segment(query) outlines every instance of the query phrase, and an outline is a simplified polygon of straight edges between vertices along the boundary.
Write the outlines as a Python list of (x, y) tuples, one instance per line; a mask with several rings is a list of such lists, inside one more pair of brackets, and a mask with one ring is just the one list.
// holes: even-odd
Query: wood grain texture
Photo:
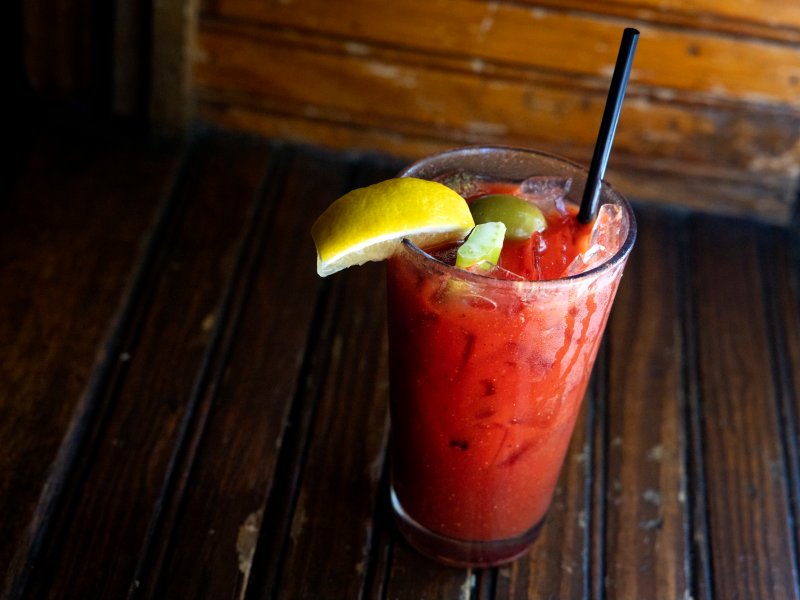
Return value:
[(31, 84), (35, 90), (58, 97), (80, 97), (87, 92), (87, 84), (90, 74), (87, 70), (88, 62), (87, 50), (91, 43), (91, 16), (90, 3), (82, 0), (61, 0), (55, 3), (41, 2), (28, 2), (23, 4), (23, 22), (27, 34), (24, 38), (25, 49), (24, 53), (26, 70)]
[[(454, 0), (420, 3), (413, 0), (399, 0), (388, 5), (375, 0), (357, 0), (346, 2), (327, 2), (323, 0), (298, 0), (289, 4), (260, 2), (256, 0), (221, 0), (218, 7), (221, 16), (269, 25), (314, 31), (358, 41), (397, 45), (427, 52), (465, 55), (483, 60), (509, 62), (545, 70), (555, 70), (580, 76), (608, 78), (613, 67), (621, 31), (627, 23), (616, 18), (602, 18), (577, 12), (513, 4)], [(699, 35), (692, 30), (660, 26), (656, 23), (639, 22), (642, 38), (631, 77), (635, 83), (697, 93), (720, 99), (757, 99), (761, 102), (787, 103), (798, 107), (797, 92), (800, 87), (800, 66), (795, 49), (788, 45), (741, 37), (737, 39), (722, 35)], [(771, 64), (769, 71), (762, 67)]]
[[(101, 409), (95, 415), (79, 468), (70, 481), (68, 496), (56, 518), (55, 532), (29, 595), (40, 597), (123, 596), (132, 584), (134, 572), (153, 510), (158, 510), (159, 495), (176, 440), (210, 336), (223, 285), (228, 276), (250, 205), (262, 175), (267, 153), (263, 146), (226, 141), (196, 144), (197, 153), (174, 199), (167, 233), (161, 256), (152, 269), (141, 308), (147, 310), (135, 322), (126, 343), (112, 384), (102, 391)], [(116, 549), (112, 552), (95, 553), (100, 546)], [(223, 203), (220, 197), (237, 199)]]
[(191, 52), (194, 47), (194, 38), (197, 28), (197, 0), (162, 0), (150, 3), (152, 30), (149, 40), (151, 44), (144, 56), (150, 58), (150, 68), (144, 71), (148, 74), (149, 109), (148, 116), (163, 133), (174, 135), (187, 130), (192, 116), (192, 101), (190, 93)]
[[(388, 496), (380, 495), (388, 432), (388, 381), (384, 265), (369, 264), (342, 273), (333, 281), (321, 327), (325, 331), (313, 353), (321, 355), (319, 369), (312, 372), (307, 390), (317, 396), (314, 423), (308, 434), (308, 445), (289, 526), (288, 536), (282, 549), (282, 575), (273, 583), (274, 598), (310, 598), (322, 596), (330, 589), (336, 589), (345, 597), (364, 597), (373, 574), (376, 511), (382, 511)], [(398, 171), (397, 164), (362, 169), (355, 172), (350, 186), (363, 186), (391, 177)], [(336, 552), (331, 552), (331, 540), (335, 540)], [(259, 597), (266, 597), (263, 588)]]
[[(170, 597), (188, 594), (195, 598), (242, 597), (250, 580), (251, 570), (264, 572), (263, 568), (253, 567), (257, 551), (277, 566), (278, 556), (264, 550), (275, 544), (278, 553), (284, 541), (278, 521), (289, 519), (280, 513), (291, 510), (291, 501), (278, 505), (269, 498), (286, 493), (291, 499), (302, 464), (288, 465), (302, 455), (320, 384), (309, 380), (315, 372), (313, 357), (305, 358), (307, 345), (320, 346), (317, 292), (323, 284), (312, 270), (297, 265), (313, 265), (314, 257), (311, 240), (297, 232), (307, 232), (316, 213), (342, 192), (348, 172), (347, 163), (323, 156), (289, 157), (282, 169), (269, 174), (264, 186), (271, 205), (261, 218), (263, 222), (254, 235), (252, 265), (238, 317), (229, 319), (230, 349), (218, 367), (219, 385), (207, 392), (205, 424), (201, 424), (196, 452), (186, 458), (183, 498), (175, 497), (171, 531), (165, 529), (157, 543), (161, 556), (145, 587), (145, 597)], [(195, 577), (199, 571), (215, 574), (207, 580)], [(181, 552), (187, 545), (200, 549), (195, 553)], [(328, 352), (327, 343), (319, 352)], [(265, 530), (274, 533), (265, 539)], [(195, 490), (208, 490), (199, 496)]]
[(707, 480), (708, 510), (713, 593), (720, 597), (797, 598), (796, 549), (789, 519), (790, 491), (786, 477), (787, 467), (781, 442), (780, 416), (770, 355), (765, 301), (762, 289), (762, 275), (757, 253), (758, 229), (747, 224), (699, 219), (692, 226), (692, 283), (696, 308), (699, 387)]
[[(385, 323), (385, 286), (382, 265), (370, 265), (365, 268), (344, 274), (337, 283), (337, 305), (332, 315), (335, 324), (328, 339), (331, 353), (320, 387), (321, 394), (314, 425), (310, 433), (304, 473), (316, 473), (313, 477), (303, 479), (298, 491), (284, 562), (284, 574), (275, 593), (280, 598), (309, 598), (323, 596), (327, 590), (335, 589), (344, 597), (358, 598), (364, 591), (371, 550), (373, 513), (377, 502), (385, 502), (386, 498), (376, 498), (382, 472), (388, 428), (388, 377)], [(332, 553), (331, 540), (336, 540), (336, 550)]]
[(526, 3), (535, 6), (547, 6), (557, 9), (574, 9), (597, 15), (612, 15), (634, 21), (646, 21), (661, 25), (684, 27), (690, 29), (700, 27), (704, 30), (737, 36), (749, 36), (770, 40), (793, 42), (800, 42), (800, 11), (796, 5), (778, 0), (759, 0), (755, 2), (745, 2), (721, 0), (618, 0), (600, 5), (589, 0), (521, 0)]
[[(569, 85), (569, 80), (484, 67), (477, 78), (473, 62), (408, 55), (395, 50), (365, 47), (369, 60), (343, 42), (325, 42), (313, 37), (221, 25), (203, 27), (199, 39), (203, 60), (196, 65), (195, 78), (201, 98), (330, 121), (354, 119), (365, 124), (386, 128), (389, 121), (405, 132), (432, 137), (461, 138), (463, 142), (506, 140), (519, 143), (532, 138), (563, 154), (589, 160), (607, 93), (606, 85)], [(743, 171), (769, 171), (770, 163), (756, 164), (752, 154), (793, 156), (795, 139), (784, 130), (791, 125), (791, 115), (784, 111), (765, 110), (760, 113), (734, 106), (697, 105), (654, 97), (633, 87), (626, 99), (614, 150), (627, 155), (645, 155), (654, 160), (678, 160)], [(302, 78), (291, 77), (300, 71)]]
[(113, 77), (111, 95), (111, 108), (114, 115), (130, 118), (143, 116), (147, 113), (148, 75), (150, 71), (148, 63), (149, 49), (152, 42), (150, 38), (149, 7), (146, 2), (127, 2), (123, 0), (116, 0), (113, 5), (114, 14), (113, 25)]
[(470, 598), (476, 588), (480, 570), (443, 567), (420, 555), (403, 540), (397, 538), (395, 533), (395, 542), (392, 549), (391, 560), (384, 584), (386, 597), (398, 600), (416, 600), (420, 598)]
[[(323, 39), (313, 35), (207, 22), (201, 29), (198, 42), (202, 50), (194, 71), (202, 117), (226, 126), (307, 141), (318, 139), (333, 147), (381, 148), (416, 157), (436, 148), (480, 143), (536, 146), (586, 164), (590, 158), (606, 95), (605, 82), (574, 81), (563, 74), (542, 73), (483, 62), (477, 74), (474, 61), (449, 55), (432, 57), (386, 47)], [(792, 168), (800, 153), (795, 133), (800, 122), (800, 114), (774, 107), (755, 107), (735, 103), (677, 102), (673, 96), (662, 97), (632, 86), (623, 112), (608, 176), (613, 183), (618, 179), (627, 193), (639, 198), (739, 214), (758, 214), (769, 221), (788, 222), (797, 191), (797, 175)]]
[(140, 244), (170, 186), (177, 161), (177, 152), (169, 148), (158, 149), (134, 140), (112, 141), (105, 137), (92, 140), (62, 142), (50, 135), (42, 135), (31, 151), (14, 188), (0, 205), (0, 338), (0, 434), (4, 451), (0, 454), (0, 565), (6, 566), (4, 587), (9, 594), (14, 580), (27, 575), (27, 560), (46, 520), (63, 469), (70, 468), (65, 438), (87, 403), (82, 395), (93, 379), (93, 371), (117, 359), (106, 354), (110, 343), (107, 332), (115, 318), (141, 249)]
[[(800, 509), (800, 422), (800, 310), (800, 247), (796, 233), (770, 228), (761, 239), (761, 265), (765, 284), (764, 288), (771, 339), (770, 349), (779, 401), (777, 407), (780, 417), (780, 424), (792, 501), (791, 517), (796, 524)], [(800, 531), (795, 524), (793, 532), (795, 548), (800, 547)]]
[(687, 473), (685, 469), (686, 450), (683, 392), (681, 311), (677, 225), (658, 213), (641, 213), (637, 246), (630, 259), (615, 303), (607, 334), (609, 344), (608, 459), (605, 596), (609, 598), (681, 598), (691, 596), (690, 551), (688, 545), (691, 517), (687, 508)]
[(369, 265), (322, 280), (315, 276), (309, 226), (321, 209), (345, 190), (392, 176), (400, 165), (396, 159), (273, 144), (207, 131), (192, 140), (177, 170), (178, 153), (111, 144), (105, 139), (38, 146), (12, 194), (0, 206), (0, 276), (0, 467), (12, 477), (0, 479), (0, 552), (5, 598), (327, 598), (504, 600), (514, 598), (798, 598), (798, 549), (800, 313), (800, 249), (794, 232), (734, 219), (694, 215), (638, 205), (640, 235), (619, 291), (589, 390), (544, 529), (529, 555), (500, 569), (449, 569), (421, 557), (400, 538), (392, 523), (388, 500), (385, 315), (381, 265)]
[[(761, 174), (754, 178), (737, 171), (722, 171), (712, 166), (661, 161), (657, 165), (642, 157), (623, 156), (614, 154), (606, 178), (627, 196), (654, 203), (681, 205), (692, 209), (744, 216), (752, 216), (775, 223), (787, 223), (792, 217), (792, 207), (796, 182), (791, 176)], [(372, 127), (366, 129), (356, 124), (304, 118), (281, 112), (264, 112), (235, 105), (204, 102), (199, 105), (200, 117), (235, 131), (255, 131), (267, 137), (306, 142), (323, 139), (325, 146), (347, 151), (383, 148), (395, 155), (407, 157), (408, 161), (459, 145), (469, 145), (469, 141), (435, 139), (424, 134), (399, 134), (395, 129)]]
[[(550, 9), (556, 11), (580, 12), (587, 18), (617, 17), (634, 23), (647, 22), (657, 26), (667, 26), (684, 28), (689, 30), (696, 29), (735, 36), (748, 36), (770, 40), (790, 42), (800, 42), (800, 10), (796, 5), (778, 0), (758, 0), (754, 2), (746, 2), (718, 0), (617, 0), (600, 4), (585, 0), (520, 0), (517, 4), (529, 6), (531, 10)], [(203, 18), (227, 14), (246, 15), (250, 3), (245, 4), (240, 0), (206, 0), (201, 3), (200, 11)]]

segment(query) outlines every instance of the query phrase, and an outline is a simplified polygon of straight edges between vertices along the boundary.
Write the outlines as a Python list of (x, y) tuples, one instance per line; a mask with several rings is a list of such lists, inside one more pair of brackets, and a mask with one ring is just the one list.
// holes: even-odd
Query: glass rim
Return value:
[[(513, 280), (499, 279), (474, 273), (448, 264), (435, 258), (407, 239), (402, 240), (403, 248), (417, 255), (449, 275), (482, 285), (513, 288), (546, 287), (556, 286), (563, 283), (576, 282), (598, 276), (603, 272), (613, 268), (626, 259), (634, 245), (637, 235), (637, 225), (634, 213), (629, 201), (606, 181), (601, 180), (601, 194), (612, 198), (624, 208), (628, 221), (628, 231), (625, 239), (618, 250), (610, 257), (598, 265), (580, 273), (556, 279), (542, 280)], [(480, 154), (500, 151), (529, 155), (556, 161), (564, 165), (577, 170), (584, 174), (588, 174), (588, 168), (561, 156), (546, 152), (524, 148), (498, 145), (492, 146), (469, 146), (451, 149), (425, 157), (411, 164), (400, 172), (399, 177), (413, 177), (410, 173), (434, 159)]]

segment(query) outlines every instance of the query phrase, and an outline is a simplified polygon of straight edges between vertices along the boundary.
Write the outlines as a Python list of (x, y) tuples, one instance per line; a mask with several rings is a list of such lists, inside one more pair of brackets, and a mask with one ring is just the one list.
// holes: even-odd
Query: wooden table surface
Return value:
[(182, 147), (154, 145), (125, 135), (79, 136), (73, 132), (43, 135), (5, 189), (0, 209), (0, 579), (5, 598), (357, 598), (500, 599), (515, 598), (704, 599), (800, 597), (797, 520), (800, 509), (800, 305), (797, 242), (788, 231), (747, 222), (637, 206), (641, 235), (628, 266), (546, 526), (529, 555), (506, 567), (483, 570), (445, 568), (421, 558), (399, 539), (387, 514), (387, 371), (383, 269), (376, 263), (321, 280), (316, 275), (309, 225), (324, 206), (348, 189), (391, 176), (401, 164), (391, 159), (333, 153), (204, 131)]

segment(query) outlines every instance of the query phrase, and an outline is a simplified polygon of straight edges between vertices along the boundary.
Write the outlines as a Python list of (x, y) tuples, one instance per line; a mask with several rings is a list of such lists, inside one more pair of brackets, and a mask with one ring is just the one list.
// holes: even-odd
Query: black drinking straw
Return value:
[(639, 31), (632, 28), (626, 28), (623, 33), (618, 55), (592, 159), (589, 170), (579, 213), (577, 218), (579, 222), (586, 224), (593, 222), (597, 214), (599, 203), (600, 184), (606, 169), (615, 133), (639, 35)]

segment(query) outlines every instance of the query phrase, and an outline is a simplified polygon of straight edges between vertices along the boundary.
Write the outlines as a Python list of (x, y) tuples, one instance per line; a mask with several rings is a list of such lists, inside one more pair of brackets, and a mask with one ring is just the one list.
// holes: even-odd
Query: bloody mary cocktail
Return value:
[(387, 272), (390, 346), (392, 501), (398, 527), (412, 544), (424, 553), (451, 564), (478, 566), (504, 563), (523, 553), (534, 539), (550, 503), (622, 271), (635, 238), (635, 221), (627, 201), (604, 185), (601, 202), (610, 205), (599, 233), (575, 223), (573, 200), (583, 189), (586, 174), (579, 166), (546, 154), (500, 148), (472, 148), (430, 157), (413, 166), (402, 175), (447, 181), (453, 171), (470, 180), (458, 190), (470, 201), (485, 194), (511, 193), (537, 203), (536, 193), (522, 182), (541, 177), (563, 182), (564, 198), (540, 198), (547, 227), (526, 240), (506, 241), (497, 268), (466, 270), (452, 266), (454, 245), (422, 250), (407, 241), (389, 262)]

